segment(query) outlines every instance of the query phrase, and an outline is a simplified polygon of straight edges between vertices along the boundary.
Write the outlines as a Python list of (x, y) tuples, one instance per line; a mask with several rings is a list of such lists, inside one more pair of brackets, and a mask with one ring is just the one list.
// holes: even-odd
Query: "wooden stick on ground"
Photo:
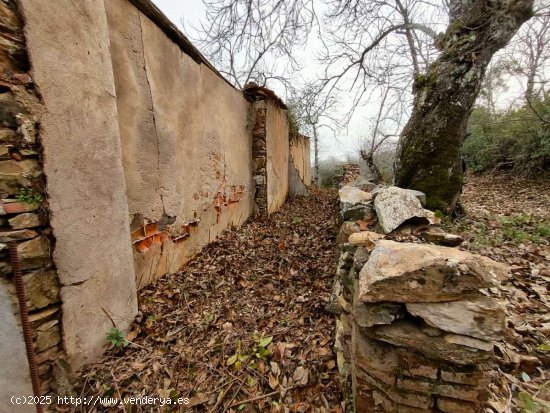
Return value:
[(278, 390), (262, 395), (252, 398), (236, 402), (230, 405), (229, 407), (234, 407), (247, 403), (254, 401), (260, 400), (265, 398), (273, 396), (280, 393), (284, 390), (287, 391), (292, 389), (292, 387), (290, 387), (290, 388)]

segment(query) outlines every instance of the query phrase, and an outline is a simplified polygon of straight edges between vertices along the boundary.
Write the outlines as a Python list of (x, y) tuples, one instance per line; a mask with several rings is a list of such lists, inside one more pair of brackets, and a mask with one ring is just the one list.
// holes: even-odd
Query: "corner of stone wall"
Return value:
[(263, 216), (268, 216), (267, 189), (267, 146), (266, 142), (267, 136), (267, 130), (266, 126), (267, 116), (267, 106), (265, 100), (257, 100), (251, 104), (252, 132), (252, 137), (253, 177), (255, 188), (254, 202), (255, 208), (255, 214)]
[(487, 258), (456, 249), (463, 239), (440, 229), (432, 212), (423, 209), (424, 194), (395, 187), (376, 187), (370, 192), (351, 186), (342, 186), (340, 192), (342, 226), (337, 238), (341, 251), (334, 287), (327, 310), (337, 315), (335, 348), (340, 374), (352, 383), (355, 411), (419, 412), (473, 413), (482, 411), (488, 396), (487, 388), (494, 370), (493, 342), (502, 340), (506, 327), (504, 310), (488, 292), (487, 288), (496, 287), (509, 271), (506, 267)]
[(14, 310), (19, 320), (17, 301), (7, 243), (17, 241), (17, 249), (21, 264), (31, 325), (34, 335), (34, 342), (41, 382), (42, 395), (47, 393), (55, 386), (54, 369), (58, 377), (66, 375), (61, 367), (64, 357), (61, 336), (61, 306), (59, 282), (52, 256), (54, 241), (50, 228), (45, 178), (42, 167), (40, 135), (40, 117), (43, 110), (39, 93), (29, 73), (30, 66), (26, 49), (22, 20), (15, 0), (0, 1), (0, 77), (0, 274), (13, 300)]

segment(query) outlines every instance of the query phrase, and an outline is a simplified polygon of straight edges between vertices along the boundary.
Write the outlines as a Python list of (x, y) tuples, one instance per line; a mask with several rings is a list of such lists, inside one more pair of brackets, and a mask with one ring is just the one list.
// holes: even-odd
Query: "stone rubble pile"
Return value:
[(340, 375), (352, 378), (355, 411), (420, 412), (471, 413), (481, 411), (488, 396), (487, 390), (493, 365), (493, 342), (502, 340), (506, 327), (504, 311), (496, 301), (484, 294), (485, 289), (497, 286), (508, 274), (507, 267), (484, 257), (454, 248), (463, 241), (459, 236), (448, 234), (438, 227), (433, 213), (422, 208), (425, 194), (395, 187), (377, 187), (370, 193), (351, 186), (344, 186), (339, 190), (343, 223), (337, 238), (341, 251), (334, 288), (327, 309), (337, 315), (335, 348)]

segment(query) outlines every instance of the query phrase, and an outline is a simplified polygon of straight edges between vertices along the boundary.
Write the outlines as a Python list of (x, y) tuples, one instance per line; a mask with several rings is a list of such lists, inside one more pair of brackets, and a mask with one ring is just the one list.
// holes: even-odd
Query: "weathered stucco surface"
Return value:
[(41, 119), (41, 136), (51, 222), (56, 242), (53, 254), (62, 287), (64, 347), (74, 370), (95, 359), (105, 349), (105, 334), (112, 326), (107, 312), (122, 330), (129, 325), (137, 311), (136, 291), (130, 239), (126, 190), (122, 161), (114, 82), (110, 56), (106, 15), (103, 0), (72, 1), (68, 0), (21, 0), (24, 16), (28, 50), (32, 65), (32, 76), (42, 95), (46, 109)]
[(238, 225), (251, 215), (253, 202), (251, 130), (247, 130), (249, 104), (241, 94), (208, 68), (197, 63), (187, 55), (150, 20), (125, 0), (113, 0), (106, 3), (116, 89), (124, 168), (128, 193), (128, 202), (133, 232), (150, 223), (160, 223), (154, 231), (165, 233), (151, 244), (142, 246), (146, 240), (133, 244), (138, 286), (144, 286), (167, 272), (178, 270), (207, 243), (233, 224)]
[[(169, 272), (177, 271), (205, 245), (233, 225), (240, 225), (253, 213), (255, 186), (253, 178), (251, 104), (202, 59), (188, 57), (184, 36), (175, 44), (164, 31), (162, 17), (147, 17), (127, 0), (94, 0), (80, 1), (20, 0), (24, 21), (32, 78), (41, 95), (44, 112), (39, 112), (40, 138), (43, 166), (47, 199), (44, 205), (50, 213), (51, 237), (42, 236), (28, 242), (50, 251), (59, 277), (62, 319), (62, 347), (74, 371), (97, 359), (107, 346), (106, 334), (113, 327), (126, 330), (137, 314), (137, 290)], [(269, 112), (266, 119), (270, 212), (274, 212), (284, 201), (287, 195), (289, 158), (288, 128), (280, 100), (269, 95), (266, 102)], [(53, 305), (47, 311), (59, 312), (58, 301), (46, 302)], [(39, 265), (51, 265), (47, 251)], [(15, 341), (6, 344), (9, 350), (15, 348)]]
[[(30, 413), (35, 411), (34, 406), (30, 405), (24, 406), (13, 405), (10, 400), (12, 396), (30, 396), (33, 394), (28, 369), (28, 364), (22, 334), (15, 318), (13, 305), (7, 289), (4, 280), (0, 279), (0, 326), (0, 364), (2, 367), (2, 374), (0, 374), (0, 411), (6, 411), (17, 413)], [(4, 408), (9, 410), (2, 410)]]
[(299, 135), (290, 139), (290, 158), (292, 163), (298, 172), (299, 175), (305, 185), (307, 186), (311, 185), (311, 175), (310, 152), (310, 139), (303, 135)]
[(267, 191), (268, 213), (273, 213), (285, 202), (288, 191), (289, 140), (288, 142), (289, 130), (287, 120), (284, 112), (279, 109), (275, 102), (271, 101), (267, 101), (267, 117), (266, 121), (267, 135), (266, 141), (267, 149)]

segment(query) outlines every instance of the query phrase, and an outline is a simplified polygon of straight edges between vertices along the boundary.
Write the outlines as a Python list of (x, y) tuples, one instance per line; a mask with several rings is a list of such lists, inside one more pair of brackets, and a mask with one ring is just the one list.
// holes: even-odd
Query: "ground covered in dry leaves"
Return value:
[(482, 254), (510, 266), (512, 271), (510, 279), (503, 283), (500, 290), (490, 291), (507, 309), (509, 332), (505, 344), (499, 344), (496, 349), (500, 369), (499, 380), (493, 390), (496, 396), (492, 403), (495, 412), (550, 412), (550, 184), (550, 179), (526, 179), (507, 174), (494, 174), (481, 177), (469, 176), (462, 198), (468, 216), (447, 224), (449, 231), (462, 235), (465, 241), (462, 247), (476, 253)]
[[(232, 230), (210, 245), (180, 273), (167, 276), (140, 292), (138, 320), (127, 338), (132, 344), (111, 351), (101, 363), (90, 368), (83, 379), (87, 381), (83, 391), (84, 395), (188, 397), (190, 405), (173, 409), (144, 407), (130, 409), (127, 405), (125, 411), (262, 412), (342, 412), (344, 397), (332, 351), (334, 327), (334, 320), (324, 309), (332, 286), (336, 262), (335, 241), (337, 203), (335, 192), (317, 191), (308, 199), (291, 199), (283, 208), (268, 219), (253, 220), (238, 229)], [(123, 411), (123, 408), (88, 408), (83, 411)]]
[[(210, 245), (180, 273), (168, 276), (140, 292), (140, 316), (127, 338), (132, 344), (112, 349), (102, 362), (90, 368), (83, 378), (86, 383), (82, 391), (85, 395), (188, 397), (191, 403), (182, 409), (126, 407), (126, 411), (259, 412), (344, 412), (349, 396), (338, 375), (332, 351), (334, 327), (333, 320), (324, 310), (333, 283), (335, 266), (336, 193), (319, 191), (307, 199), (293, 199), (268, 220), (253, 220), (238, 229), (231, 231)], [(529, 180), (505, 174), (494, 174), (481, 177), (469, 176), (462, 198), (468, 215), (457, 220), (444, 222), (445, 229), (464, 236), (462, 248), (488, 256), (511, 267), (512, 275), (501, 287), (490, 292), (507, 308), (509, 331), (506, 343), (497, 346), (499, 366), (496, 383), (492, 385), (491, 412), (546, 412), (550, 411), (550, 212), (550, 179)], [(96, 407), (80, 411), (124, 411), (120, 408)]]

